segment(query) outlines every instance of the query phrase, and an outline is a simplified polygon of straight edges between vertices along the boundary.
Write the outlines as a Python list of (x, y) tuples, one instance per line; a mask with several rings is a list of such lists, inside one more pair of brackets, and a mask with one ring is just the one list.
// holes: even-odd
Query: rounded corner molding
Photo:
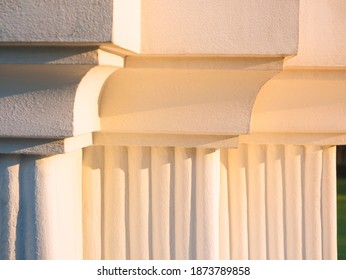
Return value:
[(0, 67), (0, 124), (0, 137), (31, 138), (64, 138), (95, 131), (99, 129), (98, 104), (98, 100), (103, 83), (111, 73), (117, 69), (116, 67), (83, 65), (4, 65)]
[(297, 69), (293, 70), (285, 70), (266, 83), (259, 92), (254, 105), (251, 123), (251, 133), (260, 132), (289, 133), (346, 133), (346, 128), (345, 121), (346, 117), (346, 113), (345, 109), (346, 103), (345, 93), (346, 89), (346, 71), (341, 69), (330, 70), (316, 69)]
[(218, 135), (237, 135), (249, 132), (253, 103), (261, 87), (279, 71), (275, 70), (262, 70), (206, 69), (180, 69), (124, 68), (114, 73), (109, 77), (104, 86), (100, 106), (101, 131), (107, 133), (152, 133)]

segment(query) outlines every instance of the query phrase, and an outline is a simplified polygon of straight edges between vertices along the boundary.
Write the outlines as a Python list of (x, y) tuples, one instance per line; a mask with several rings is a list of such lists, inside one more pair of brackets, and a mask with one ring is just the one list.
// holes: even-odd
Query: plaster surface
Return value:
[(99, 129), (98, 106), (98, 99), (104, 81), (110, 73), (118, 69), (110, 66), (74, 65), (28, 65), (0, 65), (0, 120), (1, 124), (0, 131), (0, 136), (5, 137), (46, 138), (62, 138), (87, 133)]
[(201, 0), (141, 0), (116, 0), (115, 5), (115, 11), (114, 42), (125, 48), (129, 48), (133, 51), (145, 54), (230, 54), (234, 55), (245, 54), (255, 55), (278, 54), (296, 54), (298, 45), (298, 28), (299, 0), (282, 1), (260, 0), (247, 0), (243, 1), (233, 0)]
[(148, 68), (138, 69), (126, 68), (117, 71), (108, 78), (103, 88), (102, 97), (100, 104), (101, 129), (103, 132), (144, 133), (206, 134), (231, 134), (247, 133), (249, 129), (253, 103), (261, 87), (271, 78), (279, 72), (278, 70), (257, 70), (259, 71), (225, 69), (221, 70), (193, 69), (158, 69)]
[(345, 126), (343, 121), (346, 117), (345, 107), (346, 71), (341, 70), (296, 70), (284, 71), (265, 84), (259, 93), (255, 102), (252, 117), (251, 132), (269, 132), (322, 133), (345, 133)]
[(299, 25), (299, 42), (298, 55), (288, 60), (285, 64), (286, 67), (346, 67), (346, 30), (345, 32), (346, 19), (345, 15), (346, 11), (346, 2), (338, 0), (313, 0), (300, 0)]
[(2, 46), (0, 49), (0, 64), (73, 64), (94, 65), (98, 64), (98, 56), (97, 47), (81, 47), (53, 46), (48, 47), (46, 46)]
[(114, 10), (113, 19), (113, 43), (123, 48), (128, 49), (137, 53), (141, 53), (141, 22), (142, 18), (141, 11), (141, 0), (113, 0), (113, 12)]
[(69, 137), (64, 139), (53, 139), (31, 138), (0, 138), (0, 153), (7, 154), (16, 154), (43, 155), (48, 156), (50, 155), (61, 154), (70, 152), (89, 146), (93, 144), (92, 137), (91, 133), (73, 137)]
[(49, 1), (33, 0), (20, 1), (14, 0), (4, 0), (0, 2), (0, 24), (1, 28), (0, 35), (0, 43), (44, 43), (48, 44), (55, 43), (88, 43), (111, 42), (112, 38), (112, 34), (113, 0), (53, 0)]

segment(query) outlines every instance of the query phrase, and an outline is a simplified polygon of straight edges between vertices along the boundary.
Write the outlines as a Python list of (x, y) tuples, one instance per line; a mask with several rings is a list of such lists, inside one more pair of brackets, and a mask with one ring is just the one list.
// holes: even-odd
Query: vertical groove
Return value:
[(301, 192), (302, 186), (302, 169), (301, 167), (303, 154), (302, 147), (296, 146), (285, 146), (285, 189), (284, 193), (285, 201), (285, 211), (286, 215), (285, 220), (286, 221), (285, 226), (285, 248), (286, 254), (285, 258), (291, 260), (298, 260), (302, 259), (302, 248), (303, 244), (302, 235), (302, 196)]
[(150, 151), (148, 148), (134, 147), (128, 147), (129, 181), (129, 207), (130, 255), (130, 259), (137, 259), (146, 260), (150, 258), (149, 241), (150, 238), (149, 233), (149, 198), (150, 168)]
[(335, 147), (324, 148), (323, 154), (320, 147), (308, 146), (305, 151), (302, 146), (291, 146), (268, 145), (265, 150), (263, 145), (249, 145), (241, 144), (237, 149), (217, 150), (213, 149), (155, 148), (132, 147), (128, 148), (116, 147), (107, 147), (105, 159), (104, 212), (104, 257), (111, 259), (175, 259), (287, 259), (318, 258), (331, 259), (336, 258), (335, 189)]
[(305, 252), (305, 259), (322, 259), (322, 241), (321, 230), (322, 232), (321, 223), (321, 196), (322, 166), (322, 151), (321, 147), (315, 146), (306, 146), (305, 148), (304, 193), (304, 211), (305, 229), (304, 234), (305, 238), (304, 242)]
[(197, 259), (219, 259), (219, 199), (220, 183), (220, 151), (213, 149), (197, 149), (196, 161), (197, 169), (196, 183), (197, 187), (196, 193), (197, 205), (197, 218), (196, 222), (197, 236)]
[(249, 259), (258, 260), (266, 259), (266, 216), (265, 212), (266, 208), (265, 203), (265, 154), (262, 145), (248, 145), (248, 202), (249, 224)]
[(248, 259), (248, 230), (247, 207), (246, 170), (247, 163), (246, 158), (246, 145), (242, 144), (236, 149), (228, 149), (228, 170), (229, 174), (228, 178), (229, 190), (230, 220), (230, 237), (231, 259), (240, 260), (244, 260)]
[(266, 191), (267, 227), (267, 245), (268, 259), (277, 260), (284, 260), (284, 232), (283, 209), (283, 159), (282, 148), (277, 145), (267, 145), (266, 170), (266, 182), (267, 186)]
[(230, 259), (230, 227), (229, 223), (230, 219), (229, 220), (228, 188), (228, 149), (221, 149), (220, 152), (220, 195), (219, 224), (220, 226), (219, 243), (220, 259), (226, 260)]
[(190, 220), (190, 224), (189, 245), (190, 243), (189, 250), (189, 258), (194, 260), (197, 259), (197, 227), (196, 223), (197, 217), (197, 188), (196, 181), (197, 177), (196, 173), (196, 150), (195, 148), (191, 150), (192, 162), (192, 171), (191, 176), (192, 180), (191, 193), (191, 205)]
[(336, 222), (337, 218), (336, 213), (336, 196), (336, 146), (330, 147), (324, 147), (323, 154), (322, 189), (322, 226), (323, 232), (322, 237), (323, 255), (323, 259), (328, 260), (333, 260), (337, 259), (337, 227)]
[(55, 187), (54, 167), (48, 159), (37, 157), (26, 156), (23, 165), (27, 172), (24, 173), (20, 184), (24, 192), (25, 216), (24, 228), (25, 236), (25, 259), (49, 259), (54, 258), (55, 254), (56, 244), (52, 235), (56, 232), (56, 228), (54, 228), (54, 222), (56, 206), (54, 197)]
[(173, 186), (171, 185), (173, 173), (173, 151), (169, 148), (162, 148), (152, 147), (151, 153), (152, 191), (152, 215), (153, 245), (153, 259), (165, 259), (167, 260), (171, 258), (171, 252), (170, 221), (171, 219), (170, 214), (171, 190)]
[(189, 251), (194, 249), (190, 247), (190, 235), (191, 211), (191, 207), (192, 187), (194, 178), (192, 177), (193, 157), (193, 152), (191, 149), (179, 148), (175, 148), (175, 251), (176, 259), (181, 260), (185, 260), (189, 259), (190, 252)]
[(105, 146), (105, 166), (104, 195), (104, 237), (103, 235), (104, 243), (104, 259), (127, 259), (126, 242), (127, 244), (126, 235), (126, 190), (128, 187), (128, 180), (127, 175), (128, 171), (127, 152), (127, 148), (122, 147)]
[(83, 255), (84, 259), (101, 259), (102, 255), (102, 228), (101, 230), (102, 225), (101, 221), (102, 217), (102, 211), (101, 207), (103, 178), (103, 163), (104, 161), (103, 156), (104, 154), (103, 147), (97, 146), (85, 148), (83, 155), (83, 187), (82, 191), (83, 209)]
[(14, 155), (0, 155), (0, 260), (11, 260), (16, 259), (16, 249), (15, 245), (16, 241), (16, 231), (19, 207), (19, 176), (20, 156)]
[[(54, 166), (55, 179), (53, 180), (56, 185), (56, 189), (52, 194), (52, 199), (55, 200), (56, 206), (56, 216), (51, 218), (54, 222), (55, 226), (55, 241), (57, 244), (57, 259), (83, 259), (83, 241), (82, 208), (82, 150), (78, 150), (73, 152), (61, 155), (57, 155), (49, 158)], [(45, 188), (52, 190), (52, 185), (45, 185)], [(51, 212), (54, 207), (51, 202), (49, 205)]]

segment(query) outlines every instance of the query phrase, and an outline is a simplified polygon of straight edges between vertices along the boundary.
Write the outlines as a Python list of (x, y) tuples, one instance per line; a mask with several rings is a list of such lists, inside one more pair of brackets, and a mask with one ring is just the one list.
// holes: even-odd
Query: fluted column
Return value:
[(168, 148), (161, 148), (153, 147), (151, 154), (152, 186), (152, 231), (153, 259), (175, 259), (174, 236), (174, 202), (174, 154), (172, 149)]
[(323, 148), (323, 157), (322, 180), (322, 187), (321, 189), (322, 203), (321, 207), (322, 211), (322, 258), (328, 260), (333, 259), (337, 259), (337, 227), (336, 220), (337, 222), (336, 187), (336, 146), (328, 146)]
[(148, 148), (134, 147), (128, 147), (129, 159), (129, 225), (130, 231), (129, 235), (130, 239), (130, 259), (149, 259), (150, 257), (151, 237), (149, 223), (151, 218), (150, 213), (150, 151)]
[(0, 260), (12, 259), (16, 259), (16, 232), (18, 223), (19, 201), (19, 178), (20, 156), (16, 155), (0, 155)]
[(196, 194), (195, 167), (195, 149), (175, 148), (175, 209), (175, 254), (176, 259), (196, 259), (196, 229), (195, 225), (196, 215), (196, 202), (195, 198)]
[(83, 255), (84, 259), (101, 259), (102, 253), (101, 218), (102, 209), (101, 208), (102, 201), (103, 169), (103, 147), (88, 147), (84, 153), (83, 158), (83, 196), (82, 194), (83, 202)]
[(0, 243), (0, 252), (1, 259), (82, 259), (82, 216), (81, 193), (81, 171), (82, 155), (80, 150), (75, 152), (59, 155), (46, 157), (42, 156), (20, 155), (0, 155), (0, 186), (1, 190), (0, 201), (0, 239), (5, 242)]
[(230, 212), (230, 235), (231, 259), (248, 259), (248, 213), (247, 206), (248, 208), (247, 193), (247, 180), (246, 176), (247, 164), (247, 152), (246, 145), (240, 145), (238, 149), (228, 149), (228, 156), (229, 190)]
[(267, 184), (266, 195), (267, 239), (267, 259), (281, 260), (285, 258), (284, 236), (284, 198), (283, 194), (284, 174), (284, 148), (280, 145), (268, 145), (266, 151), (266, 186)]
[(213, 149), (197, 149), (196, 156), (196, 208), (197, 252), (197, 259), (219, 259), (219, 204), (220, 182), (220, 151)]
[(302, 259), (303, 238), (302, 227), (302, 215), (303, 211), (302, 196), (302, 183), (303, 169), (302, 165), (303, 159), (303, 148), (299, 146), (292, 146), (290, 145), (285, 147), (285, 189), (284, 193), (285, 199), (285, 206), (284, 210), (285, 216), (285, 239), (286, 259), (293, 260)]
[(128, 236), (127, 235), (128, 229), (127, 225), (128, 215), (128, 153), (126, 147), (120, 147), (106, 146), (104, 149), (104, 154), (105, 160), (104, 165), (104, 182), (103, 203), (102, 208), (104, 209), (103, 214), (103, 229), (103, 241), (104, 259), (127, 259), (129, 256)]

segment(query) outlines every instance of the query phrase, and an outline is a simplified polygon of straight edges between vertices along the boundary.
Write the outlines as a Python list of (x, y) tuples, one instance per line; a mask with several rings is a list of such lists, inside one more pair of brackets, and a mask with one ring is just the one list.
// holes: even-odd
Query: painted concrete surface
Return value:
[(299, 42), (298, 55), (287, 61), (287, 67), (346, 67), (346, 43), (345, 28), (346, 20), (344, 16), (346, 9), (346, 1), (332, 0), (327, 1), (323, 0), (316, 0), (312, 1), (308, 0), (300, 0), (299, 33)]
[(31, 0), (22, 1), (12, 0), (3, 0), (0, 4), (0, 24), (1, 28), (0, 37), (0, 43), (42, 43), (46, 44), (51, 43), (89, 43), (111, 42), (112, 38), (112, 16), (113, 18), (112, 0), (55, 0), (51, 1)]
[(293, 0), (289, 1), (253, 0), (240, 1), (236, 0), (220, 0), (216, 1), (210, 0), (203, 1), (195, 0), (186, 1), (182, 0), (175, 1), (167, 0), (141, 0), (141, 26), (142, 30), (141, 43), (141, 53), (150, 54), (243, 54), (252, 55), (279, 54), (293, 54), (297, 53), (298, 32), (299, 1)]
[(81, 172), (81, 165), (82, 155), (81, 151), (50, 157), (15, 155), (0, 155), (0, 204), (2, 209), (0, 219), (0, 259), (81, 259), (83, 254), (82, 239)]
[(84, 230), (85, 258), (90, 259), (289, 259), (336, 259), (335, 192), (335, 147), (323, 146), (241, 144), (237, 149), (206, 149), (158, 147), (128, 147), (110, 146), (90, 148), (84, 151), (83, 183), (86, 191), (83, 203), (85, 225)]
[(298, 32), (299, 1), (295, 0), (288, 1), (254, 0), (239, 1), (235, 0), (220, 0), (216, 1), (210, 0), (203, 1), (193, 0), (186, 1), (182, 0), (175, 1), (167, 0), (115, 0), (114, 5), (114, 19), (113, 42), (117, 45), (141, 54), (217, 54), (234, 55), (245, 54), (249, 55), (284, 54), (293, 54), (297, 53)]
[[(143, 132), (181, 134), (236, 134), (249, 132), (252, 107), (260, 88), (271, 78), (279, 72), (278, 70), (266, 70), (200, 69), (180, 69), (124, 68), (111, 75), (104, 85), (100, 107), (101, 129), (106, 132), (139, 133)], [(152, 80), (157, 81), (152, 84)]]
[(34, 64), (15, 65), (0, 65), (0, 121), (2, 125), (0, 127), (0, 136), (5, 137), (44, 138), (62, 138), (91, 132), (99, 129), (98, 108), (97, 102), (99, 97), (104, 80), (117, 68), (109, 66), (77, 65), (47, 65)]
[(344, 120), (346, 116), (345, 107), (346, 71), (342, 69), (327, 70), (317, 69), (312, 70), (302, 69), (297, 70), (287, 70), (274, 77), (262, 88), (257, 97), (253, 110), (251, 129), (252, 132), (274, 132), (317, 133), (345, 133)]

